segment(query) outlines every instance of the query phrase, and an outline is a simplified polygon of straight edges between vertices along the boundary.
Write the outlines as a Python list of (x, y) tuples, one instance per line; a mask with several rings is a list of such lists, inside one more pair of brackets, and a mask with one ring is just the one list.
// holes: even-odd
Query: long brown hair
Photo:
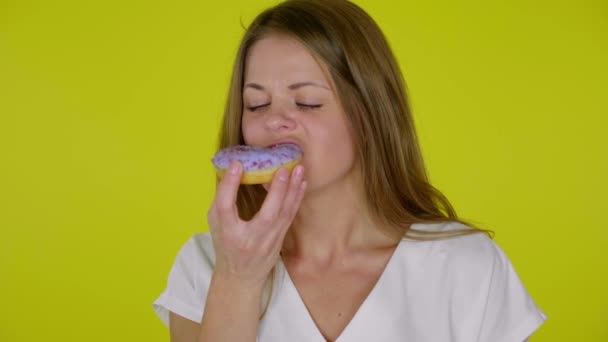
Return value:
[[(234, 66), (217, 149), (244, 143), (241, 125), (243, 107), (242, 96), (245, 65), (247, 54), (252, 45), (269, 34), (277, 33), (286, 34), (302, 43), (318, 61), (326, 66), (335, 85), (337, 94), (350, 123), (363, 182), (365, 197), (370, 212), (381, 228), (414, 240), (435, 240), (476, 233), (486, 233), (492, 239), (495, 233), (491, 230), (482, 229), (459, 217), (446, 197), (430, 183), (424, 163), (406, 91), (406, 85), (399, 66), (385, 37), (377, 24), (365, 11), (355, 4), (344, 0), (288, 0), (266, 10), (259, 14), (246, 30), (239, 47)], [(267, 191), (260, 185), (242, 185), (237, 196), (237, 204), (241, 218), (250, 220), (260, 208)], [(462, 229), (439, 232), (417, 230), (409, 226), (415, 223), (436, 223), (455, 221), (467, 226)]]

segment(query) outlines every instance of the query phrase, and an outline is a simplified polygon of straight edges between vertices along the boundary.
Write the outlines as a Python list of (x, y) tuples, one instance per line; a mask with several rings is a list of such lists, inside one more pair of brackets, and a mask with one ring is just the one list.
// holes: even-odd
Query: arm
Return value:
[(269, 273), (277, 262), (284, 237), (297, 212), (306, 188), (306, 182), (302, 181), (303, 171), (302, 167), (296, 167), (295, 177), (290, 177), (288, 168), (281, 168), (275, 174), (268, 193), (258, 213), (249, 221), (243, 221), (239, 216), (236, 204), (242, 169), (239, 162), (232, 162), (231, 167), (219, 184), (215, 199), (208, 213), (208, 220), (216, 258), (213, 272), (206, 295), (203, 313), (199, 330), (195, 322), (189, 323), (173, 314), (174, 327), (169, 323), (173, 342), (256, 342), (261, 310), (262, 293)]
[(212, 279), (203, 317), (198, 342), (218, 341), (219, 342), (244, 342), (248, 341), (255, 342), (258, 328), (262, 293), (263, 287), (256, 287), (252, 288), (245, 286), (241, 283), (216, 273)]
[(170, 338), (170, 342), (196, 342), (199, 334), (200, 328), (200, 324), (177, 314), (171, 311), (169, 314)]
[(185, 318), (172, 312), (170, 314), (170, 330), (171, 342), (205, 342), (209, 341), (228, 342), (236, 341), (240, 342), (249, 341), (255, 342), (258, 329), (262, 289), (252, 289), (244, 287), (237, 282), (231, 280), (227, 277), (214, 273), (211, 283), (201, 324)]

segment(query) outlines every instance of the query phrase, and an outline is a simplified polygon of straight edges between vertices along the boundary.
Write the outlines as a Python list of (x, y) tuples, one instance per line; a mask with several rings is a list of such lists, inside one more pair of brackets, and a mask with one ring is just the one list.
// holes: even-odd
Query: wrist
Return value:
[(211, 285), (224, 290), (234, 296), (239, 296), (240, 299), (261, 300), (261, 296), (264, 288), (264, 281), (246, 280), (236, 275), (227, 272), (215, 271), (212, 276)]

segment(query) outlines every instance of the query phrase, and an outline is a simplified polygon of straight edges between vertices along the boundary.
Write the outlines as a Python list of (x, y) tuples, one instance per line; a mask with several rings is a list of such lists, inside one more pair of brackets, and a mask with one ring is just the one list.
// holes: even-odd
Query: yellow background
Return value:
[[(206, 212), (214, 194), (211, 159), (231, 66), (244, 23), (273, 1), (0, 1), (0, 268), (0, 341), (168, 341), (168, 331), (152, 311), (152, 301), (161, 293), (177, 250), (193, 233), (206, 231)], [(424, 153), (433, 183), (447, 195), (461, 215), (497, 231), (496, 241), (504, 249), (533, 298), (549, 318), (532, 341), (608, 341), (608, 297), (606, 293), (608, 230), (605, 222), (607, 185), (608, 9), (606, 1), (386, 1), (357, 1), (379, 22), (393, 46), (405, 74)]]

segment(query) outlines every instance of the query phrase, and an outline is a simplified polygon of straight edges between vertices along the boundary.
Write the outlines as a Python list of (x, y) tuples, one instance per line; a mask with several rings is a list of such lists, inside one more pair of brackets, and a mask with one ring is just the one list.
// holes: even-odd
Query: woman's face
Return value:
[(246, 60), (243, 93), (243, 112), (242, 127), (245, 143), (249, 145), (269, 146), (279, 142), (288, 141), (296, 143), (303, 151), (302, 163), (305, 169), (305, 178), (308, 182), (308, 191), (313, 191), (343, 178), (352, 170), (355, 161), (354, 146), (347, 119), (334, 91), (335, 88), (324, 69), (313, 57), (303, 45), (296, 40), (284, 35), (269, 35), (254, 44), (250, 49)]

